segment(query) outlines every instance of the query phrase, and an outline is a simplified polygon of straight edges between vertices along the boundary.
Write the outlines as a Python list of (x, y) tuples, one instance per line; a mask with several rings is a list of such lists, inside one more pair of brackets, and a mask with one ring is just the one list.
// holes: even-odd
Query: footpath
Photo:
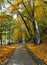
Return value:
[(26, 47), (24, 46), (26, 45), (20, 44), (19, 48), (18, 46), (17, 48), (12, 55), (7, 63), (3, 64), (6, 65), (45, 65), (47, 64), (41, 63), (37, 63), (27, 51)]

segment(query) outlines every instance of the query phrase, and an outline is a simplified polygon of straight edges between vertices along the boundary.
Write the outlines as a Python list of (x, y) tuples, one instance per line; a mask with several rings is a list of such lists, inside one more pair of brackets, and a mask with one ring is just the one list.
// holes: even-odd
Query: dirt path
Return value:
[(29, 54), (28, 54), (27, 50), (24, 45), (21, 45), (18, 47), (17, 48), (13, 54), (10, 59), (6, 65), (44, 65), (42, 64), (37, 64)]

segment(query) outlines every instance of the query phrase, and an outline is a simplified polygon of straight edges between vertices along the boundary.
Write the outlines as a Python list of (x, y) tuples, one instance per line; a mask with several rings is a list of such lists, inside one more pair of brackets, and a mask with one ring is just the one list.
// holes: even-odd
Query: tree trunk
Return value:
[(34, 43), (39, 44), (40, 44), (41, 39), (40, 38), (40, 34), (38, 28), (37, 21), (35, 19), (32, 24), (33, 24), (34, 32), (35, 32), (36, 40), (34, 38)]
[(2, 30), (0, 34), (0, 40), (2, 46)]
[(35, 42), (33, 43), (40, 44), (40, 39), (41, 41), (40, 36), (40, 34), (38, 28), (37, 21), (35, 20), (34, 11), (34, 0), (31, 0), (31, 4), (32, 10), (32, 16), (31, 16), (24, 3), (23, 1), (23, 4), (27, 12), (31, 19), (33, 25), (34, 33), (35, 31), (36, 40), (34, 40)]
[(21, 11), (18, 11), (26, 27), (32, 39), (33, 34), (32, 36), (32, 32), (31, 34), (29, 27), (27, 26), (26, 22), (23, 17), (21, 13), (19, 12)]
[(10, 31), (9, 34), (9, 43), (8, 43), (10, 46)]
[(22, 43), (22, 30), (20, 28), (19, 33), (19, 37), (18, 40), (19, 38), (19, 43)]
[(34, 12), (35, 8), (34, 7), (34, 0), (32, 0), (32, 6), (31, 4), (32, 10), (32, 17), (33, 21), (32, 22), (35, 34), (36, 38), (35, 42), (36, 44), (40, 44), (40, 40), (41, 40), (39, 31), (38, 27), (37, 22), (35, 19)]

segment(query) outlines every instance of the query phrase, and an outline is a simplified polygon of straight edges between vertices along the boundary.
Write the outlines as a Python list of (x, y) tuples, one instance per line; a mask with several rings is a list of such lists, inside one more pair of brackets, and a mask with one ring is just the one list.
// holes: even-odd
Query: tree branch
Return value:
[(47, 5), (47, 1), (43, 1), (46, 5)]
[(29, 16), (31, 17), (31, 16), (26, 7), (23, 1), (23, 0), (22, 1), (22, 2)]
[(33, 36), (31, 32), (24, 19), (20, 11), (18, 11), (26, 27), (31, 37), (32, 36)]
[(13, 6), (15, 6), (10, 2), (9, 1), (9, 0), (6, 1)]

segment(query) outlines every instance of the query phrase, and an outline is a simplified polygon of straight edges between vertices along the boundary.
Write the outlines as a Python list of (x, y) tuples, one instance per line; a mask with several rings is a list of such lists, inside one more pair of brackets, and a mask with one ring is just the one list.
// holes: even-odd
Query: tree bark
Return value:
[(1, 44), (2, 46), (2, 29), (1, 31), (0, 38)]
[(34, 11), (34, 0), (31, 0), (31, 4), (32, 10), (32, 16), (31, 16), (24, 3), (23, 1), (23, 4), (27, 12), (31, 19), (33, 25), (34, 33), (35, 31), (36, 41), (33, 43), (40, 44), (40, 39), (41, 41), (40, 34), (38, 28), (37, 21), (35, 20)]

